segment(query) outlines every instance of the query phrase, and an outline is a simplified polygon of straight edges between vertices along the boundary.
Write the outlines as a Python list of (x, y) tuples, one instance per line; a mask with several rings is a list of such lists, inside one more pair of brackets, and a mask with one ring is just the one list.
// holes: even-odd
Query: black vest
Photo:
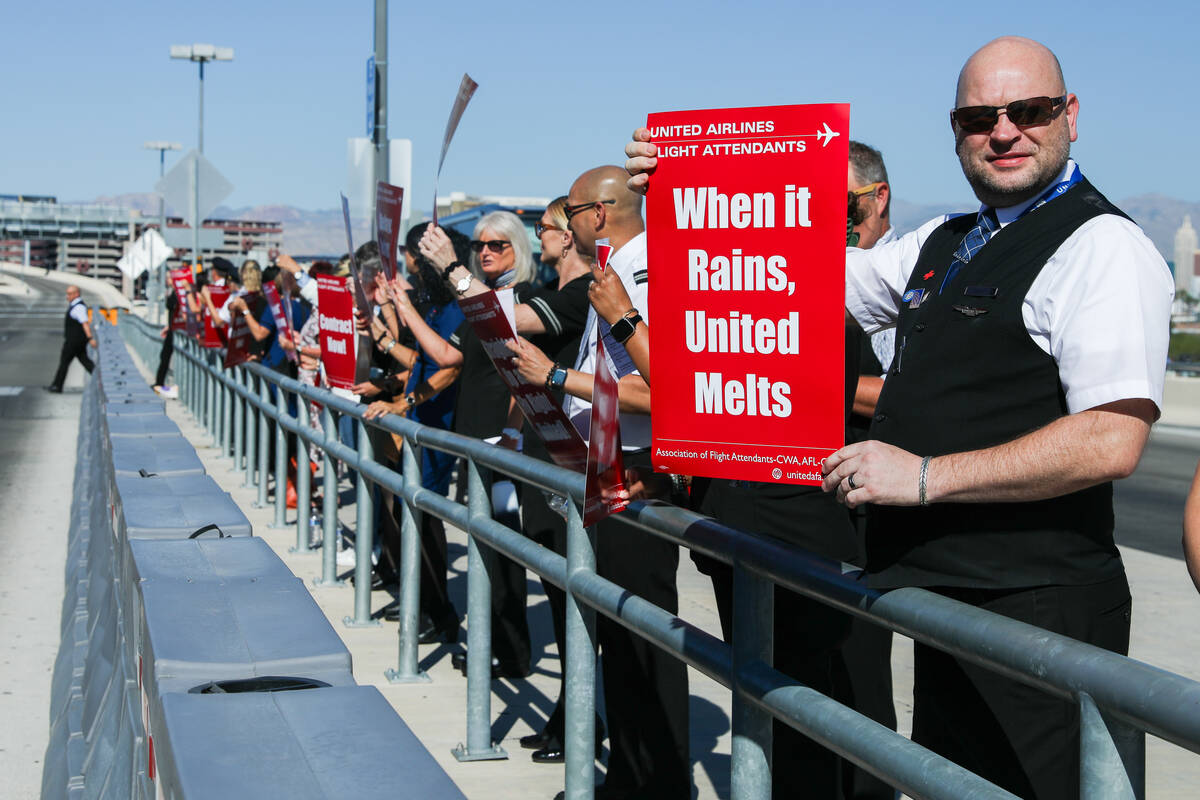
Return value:
[(86, 306), (81, 299), (77, 299), (68, 306), (64, 321), (64, 338), (66, 343), (72, 346), (83, 346), (89, 340), (85, 333), (83, 325), (72, 318), (71, 313), (72, 309), (78, 304), (86, 310)]
[[(974, 214), (951, 219), (933, 232), (924, 244), (905, 293), (925, 289), (924, 299), (916, 309), (903, 302), (897, 325), (896, 356), (879, 401), (870, 436), (925, 457), (985, 448), (1015, 439), (1068, 413), (1056, 362), (1032, 341), (1022, 318), (1022, 301), (1046, 262), (1080, 225), (1101, 214), (1123, 215), (1085, 179), (1070, 190), (1000, 230), (938, 294), (938, 289), (959, 243), (976, 222)], [(1091, 584), (1121, 574), (1123, 567), (1113, 541), (1112, 483), (1106, 483), (1071, 494), (1038, 502), (937, 504), (924, 508), (873, 507), (867, 534), (868, 569), (876, 586), (963, 586), (990, 588)]]

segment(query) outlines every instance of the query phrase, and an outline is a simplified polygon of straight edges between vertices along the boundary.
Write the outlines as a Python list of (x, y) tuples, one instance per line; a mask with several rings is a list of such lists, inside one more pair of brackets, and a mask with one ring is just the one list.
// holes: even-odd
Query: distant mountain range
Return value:
[[(283, 223), (284, 250), (297, 255), (339, 254), (345, 251), (345, 236), (340, 209), (309, 210), (278, 204), (238, 208), (218, 207), (210, 217), (220, 219), (276, 221)], [(1181, 224), (1185, 214), (1190, 214), (1196, 227), (1200, 227), (1200, 202), (1191, 202), (1158, 194), (1145, 194), (1123, 200), (1117, 204), (1142, 227), (1166, 260), (1174, 260), (1174, 233)], [(900, 233), (909, 232), (935, 216), (954, 211), (971, 211), (978, 207), (974, 201), (938, 204), (914, 204), (898, 198), (892, 202), (892, 222)], [(92, 202), (126, 206), (151, 216), (158, 213), (158, 196), (149, 192), (98, 198)], [(364, 219), (352, 220), (355, 242), (364, 241), (369, 227)], [(175, 214), (169, 207), (168, 214)]]

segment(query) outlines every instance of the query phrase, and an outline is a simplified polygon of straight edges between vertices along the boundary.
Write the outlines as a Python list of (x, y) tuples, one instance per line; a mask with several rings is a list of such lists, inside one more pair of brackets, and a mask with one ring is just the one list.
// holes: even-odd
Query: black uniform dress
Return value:
[(75, 320), (71, 315), (72, 310), (78, 306), (83, 308), (86, 313), (87, 307), (82, 298), (75, 298), (69, 305), (64, 318), (64, 342), (62, 347), (59, 365), (51, 385), (52, 389), (61, 390), (64, 381), (72, 359), (77, 359), (90, 374), (95, 365), (87, 354), (88, 339), (83, 324)]
[[(693, 501), (700, 511), (731, 527), (780, 539), (812, 553), (843, 561), (852, 561), (856, 557), (855, 530), (844, 506), (836, 502), (835, 494), (822, 492), (821, 487), (718, 479), (699, 479), (694, 486)], [(774, 665), (777, 670), (811, 688), (845, 702), (845, 682), (839, 650), (851, 630), (851, 617), (826, 605), (777, 586), (774, 603)], [(783, 723), (773, 723), (772, 797), (842, 799), (842, 763), (839, 757)], [(693, 553), (698, 568), (711, 577), (724, 636), (729, 642), (732, 631), (732, 570), (727, 564)], [(845, 336), (845, 407), (848, 418), (857, 382), (861, 331), (847, 326)]]
[[(923, 456), (969, 451), (1009, 441), (1069, 414), (1056, 362), (1030, 338), (1021, 314), (1024, 297), (1049, 258), (1083, 223), (1101, 214), (1123, 215), (1085, 180), (1000, 230), (946, 286), (916, 307), (901, 309), (897, 327), (897, 355), (881, 394), (870, 436)], [(1113, 541), (1112, 483), (1106, 483), (1052, 499), (1019, 503), (935, 504), (924, 508), (872, 507), (867, 530), (868, 569), (872, 584), (881, 588), (921, 586), (974, 605), (1123, 654), (1128, 649), (1130, 600), (1123, 564)], [(915, 653), (913, 739), (1024, 798), (1062, 798), (1079, 796), (1079, 719), (1077, 706), (917, 643)], [(939, 287), (955, 250), (976, 219), (967, 215), (946, 222), (926, 239), (908, 287)]]
[(167, 315), (167, 331), (160, 349), (160, 357), (155, 379), (155, 386), (165, 386), (166, 379), (174, 349), (173, 331), (172, 327), (179, 304), (177, 296), (173, 289), (166, 296), (165, 303)]
[[(835, 681), (841, 687), (835, 691), (845, 703), (860, 713), (893, 730), (897, 728), (893, 683), (890, 663), (893, 635), (890, 630), (857, 617), (852, 617), (850, 634), (835, 655)], [(842, 767), (843, 791), (846, 800), (893, 800), (896, 792), (891, 786), (847, 760)], [(881, 376), (891, 364), (882, 365), (871, 344), (871, 337), (863, 335), (860, 339), (858, 376)], [(848, 510), (856, 533), (856, 556), (850, 563), (865, 568), (865, 531), (868, 508), (864, 505)], [(867, 440), (872, 418), (851, 412), (846, 427), (846, 444)]]
[[(499, 436), (506, 425), (511, 394), (487, 353), (469, 321), (464, 320), (455, 332), (463, 358), (454, 417), (454, 431), (463, 435), (483, 439)], [(527, 598), (525, 568), (502, 554), (494, 552), (490, 575), (492, 602), (492, 655), (498, 661), (502, 672), (511, 677), (523, 677), (529, 673), (531, 654), (530, 636), (526, 615)], [(488, 505), (491, 501), (492, 487), (497, 478), (491, 470), (481, 466), (479, 470)], [(520, 529), (519, 515), (498, 514), (493, 518), (513, 529)], [(520, 303), (533, 286), (527, 282), (512, 287), (515, 302)]]
[[(559, 364), (570, 364), (576, 358), (589, 307), (587, 291), (591, 280), (591, 274), (584, 274), (558, 289), (544, 288), (530, 294), (523, 302), (537, 314), (545, 329), (545, 333), (529, 337), (531, 342)], [(522, 530), (527, 537), (561, 555), (566, 556), (566, 523), (564, 517), (549, 506), (546, 495), (540, 489), (520, 485)], [(541, 580), (550, 610), (554, 635), (560, 659), (565, 655), (565, 593), (547, 579)], [(565, 692), (565, 670), (560, 669), (560, 683), (558, 700), (543, 730), (555, 738), (554, 744), (562, 745), (565, 722), (563, 699)], [(523, 453), (548, 462), (552, 461), (541, 437), (527, 421), (523, 425)], [(561, 390), (551, 390), (556, 402), (561, 405), (563, 397)]]

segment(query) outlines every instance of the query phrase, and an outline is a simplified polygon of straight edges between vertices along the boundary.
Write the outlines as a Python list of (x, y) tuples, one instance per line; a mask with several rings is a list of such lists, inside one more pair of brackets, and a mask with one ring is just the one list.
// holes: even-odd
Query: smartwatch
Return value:
[(565, 384), (568, 374), (567, 369), (555, 363), (552, 367), (547, 377), (546, 384), (546, 388), (558, 389), (562, 389)]
[(458, 267), (465, 266), (460, 260), (455, 260), (444, 269), (442, 273), (444, 279), (448, 281), (450, 280), (450, 273)]
[(624, 344), (635, 334), (637, 323), (643, 321), (641, 315), (635, 311), (632, 316), (627, 316), (623, 317), (616, 323), (610, 326), (610, 332), (617, 343)]

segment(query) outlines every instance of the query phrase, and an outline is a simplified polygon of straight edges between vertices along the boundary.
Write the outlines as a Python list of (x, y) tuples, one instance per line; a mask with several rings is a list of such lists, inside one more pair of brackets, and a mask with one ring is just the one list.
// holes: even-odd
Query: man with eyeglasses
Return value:
[[(597, 800), (636, 798), (686, 800), (692, 796), (688, 748), (688, 685), (685, 665), (614, 621), (600, 615), (597, 625), (602, 664), (610, 749), (605, 782), (596, 789)], [(634, 307), (648, 320), (645, 236), (641, 212), (642, 198), (625, 186), (626, 172), (618, 166), (604, 166), (587, 171), (571, 185), (565, 210), (577, 250), (587, 261), (595, 260), (597, 239), (606, 238), (614, 249), (607, 266), (621, 278)], [(611, 517), (599, 523), (597, 531), (597, 570), (602, 576), (673, 614), (678, 610), (677, 586), (678, 546), (657, 537), (649, 536)], [(606, 349), (617, 361), (617, 328), (608, 329), (590, 306), (579, 350), (573, 365), (556, 364), (522, 338), (514, 348), (519, 370), (528, 379), (565, 391), (564, 409), (586, 441), (590, 438), (590, 412), (597, 337), (603, 335)], [(650, 423), (649, 387), (635, 371), (619, 379), (621, 437), (626, 468), (649, 467)]]
[[(895, 326), (898, 350), (875, 411), (869, 441), (849, 445), (826, 459), (825, 486), (850, 506), (871, 503), (867, 540), (868, 578), (878, 588), (917, 586), (1116, 652), (1128, 652), (1130, 599), (1123, 563), (1113, 541), (1112, 481), (1133, 473), (1161, 404), (1173, 283), (1164, 261), (1141, 230), (1092, 186), (1069, 156), (1077, 131), (1079, 100), (1067, 90), (1057, 58), (1043, 45), (1020, 37), (994, 39), (970, 57), (960, 73), (951, 124), (963, 173), (983, 206), (977, 214), (934, 220), (892, 243), (847, 255), (847, 324), (859, 324), (869, 333)], [(1079, 712), (1075, 705), (918, 643), (915, 648), (913, 739), (1022, 797), (1057, 798), (1079, 796)], [(627, 148), (631, 173), (652, 169), (654, 152), (641, 132)], [(635, 173), (630, 185), (644, 186), (648, 178)]]

